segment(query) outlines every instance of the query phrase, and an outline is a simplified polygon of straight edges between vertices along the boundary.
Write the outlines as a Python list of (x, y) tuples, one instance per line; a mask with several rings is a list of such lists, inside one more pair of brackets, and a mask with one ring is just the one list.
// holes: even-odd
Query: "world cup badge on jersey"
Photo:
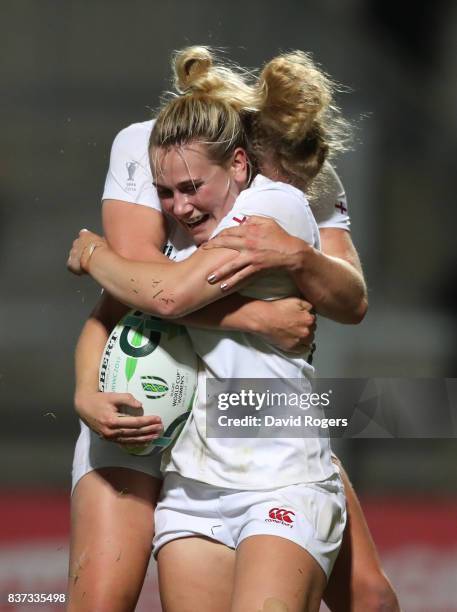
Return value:
[(126, 167), (128, 175), (125, 187), (126, 191), (132, 192), (136, 190), (136, 184), (134, 178), (135, 173), (138, 167), (139, 163), (134, 161), (126, 162)]

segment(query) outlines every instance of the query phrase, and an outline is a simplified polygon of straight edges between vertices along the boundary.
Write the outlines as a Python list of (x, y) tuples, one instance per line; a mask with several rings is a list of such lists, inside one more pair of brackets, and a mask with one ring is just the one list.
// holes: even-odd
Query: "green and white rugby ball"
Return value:
[[(147, 455), (164, 449), (176, 439), (190, 413), (197, 384), (197, 357), (185, 328), (139, 311), (132, 311), (125, 315), (113, 330), (106, 344), (99, 368), (99, 387), (101, 391), (109, 392), (130, 393), (143, 404), (143, 414), (161, 416), (164, 428), (162, 436), (146, 445), (123, 447), (132, 454)], [(125, 407), (125, 413), (128, 414), (129, 407)]]

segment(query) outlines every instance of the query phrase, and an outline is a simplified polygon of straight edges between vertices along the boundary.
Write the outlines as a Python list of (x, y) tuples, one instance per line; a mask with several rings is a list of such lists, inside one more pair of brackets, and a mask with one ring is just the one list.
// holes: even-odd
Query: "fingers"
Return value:
[(240, 252), (245, 249), (246, 245), (245, 237), (237, 236), (226, 236), (220, 235), (206, 243), (202, 248), (206, 250), (214, 248), (225, 248), (233, 250)]
[(140, 441), (143, 442), (148, 442), (159, 437), (163, 431), (163, 426), (161, 422), (152, 425), (135, 428), (125, 427), (120, 427), (119, 423), (113, 427), (100, 427), (100, 434), (104, 439), (121, 443), (127, 443), (133, 440), (136, 442)]
[(121, 429), (113, 436), (116, 441), (123, 444), (134, 443), (149, 442), (160, 437), (163, 431), (163, 427), (155, 425), (150, 427), (146, 427), (138, 430)]
[(145, 444), (151, 442), (159, 437), (160, 437), (160, 433), (153, 436), (146, 436), (130, 437), (132, 438), (127, 437), (123, 438), (119, 437), (119, 438), (115, 440), (118, 444), (125, 445), (138, 445)]
[(259, 271), (258, 268), (252, 265), (247, 265), (249, 266), (245, 267), (238, 272), (230, 276), (230, 278), (226, 279), (220, 286), (221, 291), (226, 292), (231, 291), (235, 289), (240, 289), (246, 282), (249, 279)]
[(110, 432), (112, 437), (119, 439), (145, 437), (158, 437), (163, 430), (162, 424), (154, 424), (154, 425), (142, 427), (137, 429), (133, 428), (120, 427)]
[(111, 393), (107, 392), (109, 393), (105, 393), (105, 398), (110, 401), (117, 406), (121, 406), (121, 405), (139, 409), (142, 408), (142, 403), (137, 400), (132, 394), (128, 393)]
[(246, 232), (237, 227), (238, 228), (229, 228), (223, 231), (214, 238), (205, 243), (202, 248), (206, 250), (213, 248), (228, 248), (234, 250), (240, 251), (244, 249), (246, 245)]
[(294, 339), (287, 343), (285, 350), (292, 353), (297, 354), (302, 354), (308, 352), (312, 346), (314, 341), (314, 331), (312, 331), (308, 328), (304, 328), (301, 333), (295, 336)]
[(149, 415), (145, 416), (128, 416), (122, 413), (119, 413), (111, 415), (107, 419), (105, 424), (108, 428), (117, 430), (122, 429), (138, 430), (139, 429), (149, 427), (162, 427), (162, 419), (158, 416), (153, 416)]
[(300, 324), (302, 324), (306, 327), (304, 328), (309, 330), (309, 329), (313, 328), (316, 324), (316, 318), (314, 315), (307, 311), (303, 311), (303, 313), (300, 318)]
[(84, 240), (101, 239), (101, 236), (100, 236), (93, 232), (85, 228), (83, 228), (79, 231), (78, 236)]
[(272, 332), (273, 344), (286, 351), (296, 354), (302, 354), (308, 351), (314, 340), (314, 336), (316, 328), (316, 318), (314, 314), (312, 305), (308, 302), (299, 298), (288, 298), (272, 302), (270, 306), (273, 309), (270, 321), (273, 323)]
[(78, 236), (73, 242), (66, 265), (68, 270), (77, 275), (83, 275), (84, 271), (81, 264), (81, 259), (85, 249), (88, 247), (91, 242), (99, 241), (103, 243), (103, 238), (84, 228), (79, 231)]
[(223, 279), (231, 286), (235, 285), (232, 278), (227, 278), (245, 269), (249, 269), (248, 278), (255, 270), (252, 269), (252, 258), (248, 255), (240, 256), (220, 266), (217, 270), (213, 272), (207, 277), (207, 281), (211, 284), (215, 284)]
[[(77, 275), (83, 275), (84, 271), (81, 265), (81, 257), (85, 247), (83, 242), (80, 238), (76, 238), (78, 239), (74, 240), (66, 264), (68, 270), (73, 273)], [(81, 230), (78, 235), (81, 236), (84, 232), (88, 233), (88, 230)]]
[(82, 268), (80, 264), (80, 258), (79, 253), (72, 249), (67, 260), (66, 265), (67, 269), (74, 274), (79, 276), (84, 274), (84, 270)]
[(72, 273), (76, 275), (82, 275), (82, 271), (79, 265), (79, 259), (77, 263), (75, 263), (74, 259), (70, 253), (70, 255), (67, 260), (66, 265), (67, 269)]
[(103, 398), (107, 403), (107, 407), (110, 412), (99, 418), (100, 433), (105, 439), (118, 441), (127, 438), (147, 436), (149, 440), (158, 436), (163, 429), (163, 424), (161, 418), (156, 415), (143, 415), (143, 408), (141, 402), (135, 399), (133, 395), (126, 393), (105, 393)]
[(314, 309), (313, 305), (305, 300), (301, 299), (299, 299), (299, 306), (300, 310), (314, 313)]
[[(228, 248), (239, 251), (254, 247), (255, 245), (252, 239), (257, 236), (258, 232), (255, 230), (255, 226), (259, 223), (250, 222), (251, 217), (250, 216), (245, 224), (228, 228), (223, 230), (214, 238), (205, 243), (202, 248), (206, 249), (217, 248)], [(245, 227), (249, 221), (250, 223), (249, 227)], [(256, 217), (256, 219), (261, 219), (260, 217)]]
[(144, 415), (142, 404), (130, 393), (98, 392), (85, 393), (75, 396), (75, 407), (80, 417), (92, 431), (104, 439), (113, 442), (129, 440), (133, 438), (142, 442), (147, 442), (160, 436), (163, 430), (162, 419), (156, 415)]
[(223, 230), (214, 238), (211, 239), (207, 244), (211, 243), (221, 237), (244, 237), (247, 231), (244, 225), (235, 225), (237, 226), (230, 227)]
[(264, 217), (254, 216), (249, 216), (243, 225), (228, 228), (219, 233), (216, 237), (212, 239), (203, 245), (202, 249), (223, 248), (227, 248), (241, 252), (248, 250), (254, 250), (270, 248), (274, 230), (280, 229), (280, 226), (273, 219)]

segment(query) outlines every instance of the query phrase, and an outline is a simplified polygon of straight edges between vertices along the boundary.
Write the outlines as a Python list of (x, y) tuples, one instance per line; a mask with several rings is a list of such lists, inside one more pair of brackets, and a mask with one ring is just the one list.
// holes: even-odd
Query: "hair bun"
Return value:
[(207, 76), (213, 66), (212, 54), (208, 48), (204, 46), (192, 46), (179, 51), (174, 55), (173, 66), (175, 77), (175, 87), (179, 92), (184, 93), (195, 87), (202, 78)]
[(327, 109), (332, 99), (332, 90), (331, 83), (324, 73), (315, 66), (310, 56), (300, 51), (296, 51), (278, 56), (266, 64), (260, 76), (260, 89), (261, 93), (260, 106), (261, 118), (269, 128), (280, 132), (288, 139), (297, 141), (305, 137), (318, 116)]

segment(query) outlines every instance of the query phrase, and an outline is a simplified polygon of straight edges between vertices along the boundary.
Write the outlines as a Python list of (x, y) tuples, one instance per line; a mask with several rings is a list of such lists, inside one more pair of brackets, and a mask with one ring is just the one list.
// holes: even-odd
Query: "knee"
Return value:
[(398, 600), (394, 590), (388, 579), (382, 572), (373, 576), (365, 578), (354, 582), (354, 605), (352, 609), (363, 612), (401, 612)]

